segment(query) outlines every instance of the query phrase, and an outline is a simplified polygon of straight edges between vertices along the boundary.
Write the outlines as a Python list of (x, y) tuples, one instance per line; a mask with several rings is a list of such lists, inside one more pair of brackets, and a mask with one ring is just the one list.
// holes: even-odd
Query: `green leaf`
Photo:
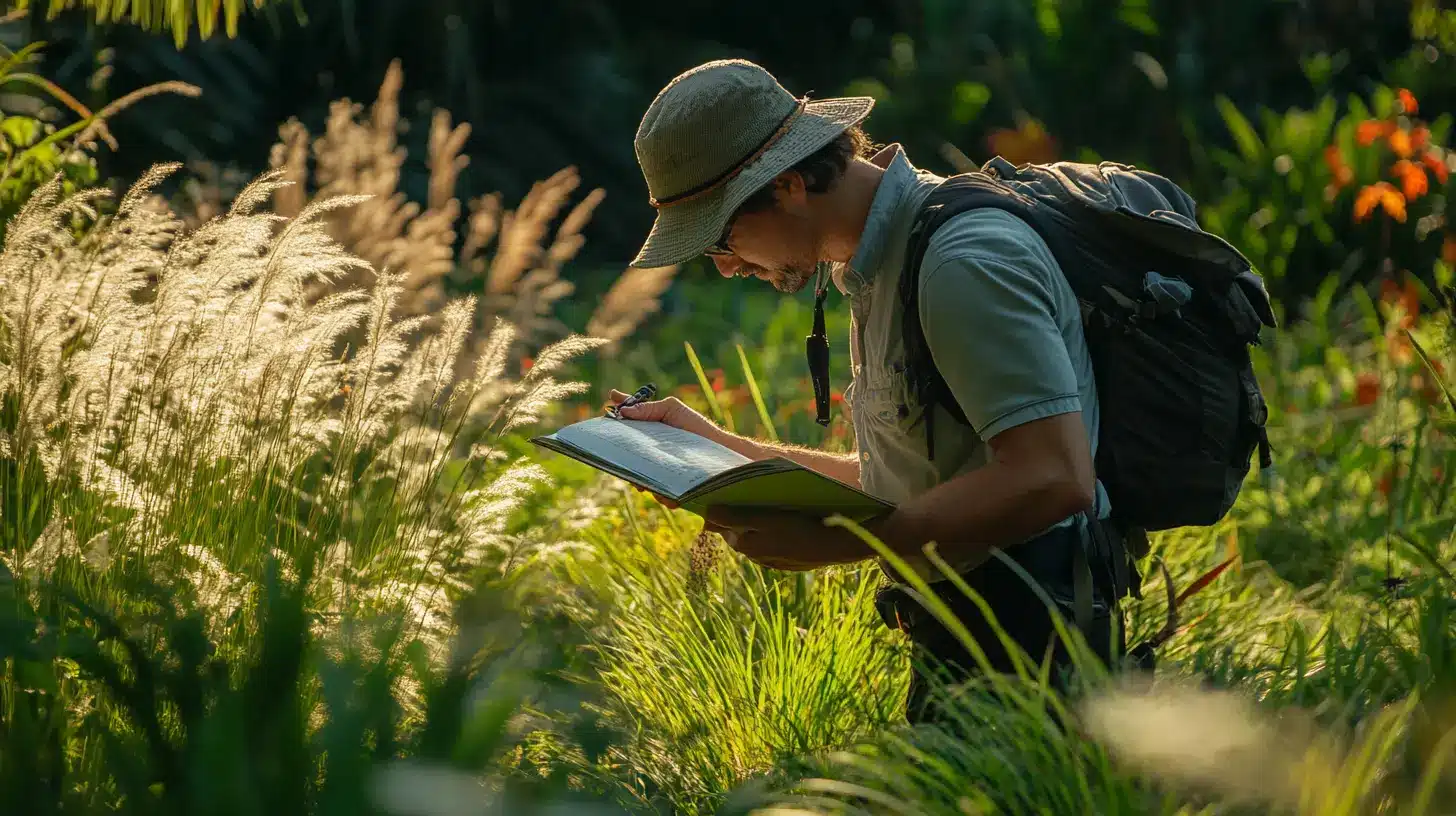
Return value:
[(1386, 118), (1394, 115), (1399, 111), (1395, 91), (1386, 86), (1379, 86), (1372, 95), (1373, 110), (1377, 117)]
[(1156, 22), (1144, 8), (1130, 8), (1125, 6), (1119, 13), (1119, 19), (1126, 25), (1150, 37), (1157, 36), (1159, 30)]
[(959, 124), (967, 124), (977, 118), (991, 98), (991, 91), (985, 84), (974, 82), (964, 81), (957, 84), (953, 89), (950, 115), (953, 121)]
[(1225, 96), (1220, 95), (1214, 100), (1241, 153), (1248, 160), (1256, 160), (1263, 152), (1263, 144), (1247, 119), (1240, 113), (1235, 105)]
[(1442, 392), (1453, 411), (1456, 411), (1456, 398), (1437, 371), (1433, 362), (1423, 346), (1416, 340), (1415, 335), (1407, 328), (1404, 331), (1416, 352), (1426, 367), (1430, 375)]
[(1384, 335), (1383, 322), (1380, 316), (1379, 309), (1367, 290), (1362, 286), (1356, 286), (1351, 288), (1351, 296), (1363, 319), (1363, 323), (1370, 338), (1374, 342), (1379, 343)]
[(1050, 39), (1055, 40), (1060, 38), (1061, 30), (1060, 20), (1057, 7), (1059, 4), (1058, 0), (1036, 0), (1036, 15), (1038, 26), (1044, 36)]
[(778, 442), (778, 437), (775, 426), (763, 400), (753, 373), (741, 344), (737, 344), (736, 347), (745, 378), (766, 434), (771, 441)]
[(684, 345), (691, 365), (695, 373), (715, 420), (720, 424), (726, 425), (723, 412), (709, 381), (690, 342), (685, 341)]

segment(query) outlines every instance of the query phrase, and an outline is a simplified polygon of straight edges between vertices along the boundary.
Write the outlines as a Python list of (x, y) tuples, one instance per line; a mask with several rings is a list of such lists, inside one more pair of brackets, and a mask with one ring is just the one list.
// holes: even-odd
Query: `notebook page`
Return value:
[(658, 422), (597, 417), (559, 429), (554, 436), (594, 456), (637, 474), (663, 487), (673, 496), (679, 496), (720, 473), (751, 462), (748, 458), (701, 436)]

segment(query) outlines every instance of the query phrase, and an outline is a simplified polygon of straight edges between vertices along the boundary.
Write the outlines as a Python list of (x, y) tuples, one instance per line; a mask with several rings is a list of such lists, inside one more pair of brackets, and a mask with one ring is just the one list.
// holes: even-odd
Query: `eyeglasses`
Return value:
[(739, 214), (736, 211), (728, 220), (721, 235), (718, 240), (704, 251), (704, 255), (717, 256), (723, 256), (732, 255), (733, 253), (729, 245), (729, 241), (735, 223)]

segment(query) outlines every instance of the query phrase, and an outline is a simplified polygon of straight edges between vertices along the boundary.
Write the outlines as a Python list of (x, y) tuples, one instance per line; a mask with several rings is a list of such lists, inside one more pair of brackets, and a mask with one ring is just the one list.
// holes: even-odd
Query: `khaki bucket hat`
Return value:
[(659, 214), (632, 267), (661, 267), (686, 262), (718, 241), (730, 217), (740, 204), (779, 175), (869, 115), (875, 101), (868, 97), (833, 98), (815, 101), (793, 96), (765, 69), (747, 60), (709, 61), (674, 78), (657, 96), (643, 117), (635, 138), (635, 151), (649, 189), (650, 201)]

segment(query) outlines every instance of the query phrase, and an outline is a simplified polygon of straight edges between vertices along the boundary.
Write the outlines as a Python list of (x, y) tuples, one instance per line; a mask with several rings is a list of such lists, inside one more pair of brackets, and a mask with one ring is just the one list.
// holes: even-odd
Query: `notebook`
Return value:
[(594, 417), (532, 439), (533, 443), (571, 458), (667, 498), (700, 516), (711, 506), (750, 507), (785, 510), (800, 510), (822, 516), (841, 514), (859, 523), (892, 510), (893, 506), (857, 488), (779, 456), (757, 462), (704, 437), (660, 422)]

